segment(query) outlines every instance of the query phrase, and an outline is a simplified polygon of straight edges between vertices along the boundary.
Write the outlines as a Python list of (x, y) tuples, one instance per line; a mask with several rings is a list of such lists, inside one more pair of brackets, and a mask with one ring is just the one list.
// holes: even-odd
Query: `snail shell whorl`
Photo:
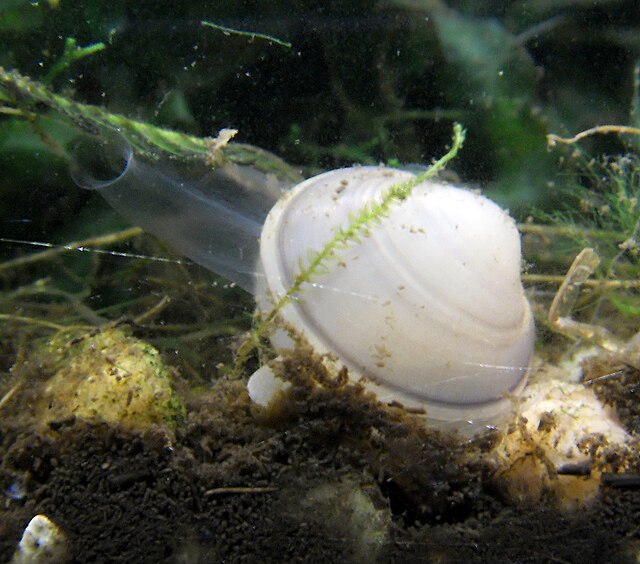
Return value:
[[(429, 180), (415, 187), (409, 198), (392, 206), (389, 215), (371, 226), (360, 242), (348, 246), (304, 287), (297, 300), (290, 301), (281, 311), (283, 319), (303, 333), (319, 353), (333, 353), (350, 369), (351, 378), (363, 377), (382, 402), (398, 402), (410, 408), (424, 408), (432, 419), (450, 421), (473, 419), (490, 421), (510, 406), (504, 395), (518, 393), (524, 386), (535, 339), (532, 316), (520, 279), (521, 248), (519, 235), (513, 219), (495, 203), (473, 192)], [(258, 291), (258, 300), (264, 310), (287, 291), (299, 271), (299, 264), (333, 238), (337, 227), (349, 225), (351, 216), (395, 183), (412, 178), (412, 173), (377, 167), (356, 167), (327, 172), (303, 182), (275, 205), (268, 217), (261, 238), (261, 259), (267, 288)]]

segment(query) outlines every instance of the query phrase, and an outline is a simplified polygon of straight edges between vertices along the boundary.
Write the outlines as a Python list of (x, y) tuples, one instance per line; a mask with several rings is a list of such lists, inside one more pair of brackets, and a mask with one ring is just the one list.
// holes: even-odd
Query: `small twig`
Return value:
[(155, 317), (164, 310), (171, 301), (170, 297), (165, 295), (159, 302), (145, 312), (133, 319), (136, 325), (141, 325), (147, 321)]
[(253, 494), (268, 493), (273, 492), (279, 489), (275, 487), (219, 487), (221, 488), (216, 488), (205, 491), (203, 495), (210, 496), (230, 494)]
[(293, 44), (263, 33), (239, 30), (223, 26), (210, 21), (202, 20), (201, 25), (222, 31), (226, 35), (235, 35), (248, 37), (252, 40), (256, 38), (266, 40), (287, 48), (291, 48)]
[(4, 406), (5, 404), (9, 402), (9, 401), (21, 387), (22, 386), (22, 382), (20, 382), (16, 384), (0, 399), (0, 411)]
[(108, 321), (100, 316), (82, 302), (82, 298), (86, 297), (84, 292), (77, 295), (52, 287), (48, 287), (49, 279), (39, 279), (29, 285), (19, 287), (17, 290), (6, 294), (0, 299), (0, 303), (10, 303), (22, 298), (42, 295), (64, 299), (79, 316), (90, 324), (99, 325)]
[(584, 339), (591, 342), (595, 342), (606, 350), (613, 352), (617, 352), (623, 349), (622, 345), (610, 331), (604, 327), (577, 321), (571, 318), (571, 313), (577, 301), (581, 287), (593, 273), (599, 264), (601, 260), (592, 248), (585, 248), (575, 258), (556, 294), (549, 309), (548, 320), (551, 327), (557, 332), (570, 337)]
[(15, 321), (21, 323), (39, 326), (60, 331), (69, 331), (82, 329), (83, 330), (91, 330), (96, 328), (93, 326), (80, 325), (68, 326), (60, 325), (55, 323), (39, 319), (22, 316), (3, 314), (0, 313), (0, 320), (7, 321)]
[[(582, 282), (582, 287), (587, 287), (607, 290), (612, 289), (636, 289), (640, 288), (640, 279), (624, 280), (602, 279), (603, 280), (593, 279), (589, 279)], [(535, 274), (522, 274), (522, 281), (531, 284), (554, 284), (558, 285), (562, 284), (566, 277), (565, 275)]]
[(549, 32), (565, 22), (567, 16), (561, 15), (557, 15), (538, 23), (518, 34), (515, 38), (517, 42), (522, 45), (534, 38), (537, 38), (541, 35)]
[(613, 379), (619, 379), (624, 376), (624, 372), (621, 370), (616, 370), (616, 371), (596, 377), (591, 378), (583, 381), (583, 386), (588, 386), (605, 381)]
[(547, 236), (561, 236), (574, 237), (578, 236), (603, 239), (608, 239), (621, 240), (625, 236), (618, 232), (584, 228), (574, 225), (544, 225), (536, 224), (522, 223), (517, 226), (519, 231), (523, 234), (535, 234)]
[[(224, 322), (211, 324), (200, 330), (184, 334), (180, 337), (180, 341), (185, 343), (194, 342), (198, 342), (204, 339), (215, 337), (215, 338), (223, 336), (234, 336), (239, 334), (245, 329), (240, 326), (234, 325), (234, 320), (225, 320)], [(242, 321), (240, 318), (236, 323)]]
[(547, 143), (549, 148), (554, 147), (557, 143), (568, 144), (573, 144), (586, 137), (596, 134), (607, 134), (611, 133), (626, 134), (640, 135), (640, 128), (617, 125), (604, 125), (591, 128), (581, 132), (570, 138), (566, 138), (553, 134), (547, 134)]
[[(15, 116), (25, 116), (25, 111), (19, 108), (14, 108), (6, 106), (0, 106), (0, 114)], [(30, 115), (34, 115), (36, 114), (32, 114)]]

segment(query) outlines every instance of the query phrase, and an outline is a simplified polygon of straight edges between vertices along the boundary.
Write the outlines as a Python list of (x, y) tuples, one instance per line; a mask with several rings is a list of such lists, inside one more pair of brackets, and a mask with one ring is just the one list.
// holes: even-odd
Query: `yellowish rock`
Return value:
[(184, 406), (172, 387), (172, 376), (155, 348), (140, 340), (127, 335), (121, 329), (111, 329), (79, 338), (56, 348), (55, 374), (44, 382), (41, 392), (36, 396), (39, 404), (36, 412), (45, 424), (66, 419), (73, 416), (87, 420), (99, 420), (136, 430), (143, 430), (153, 424), (172, 426), (184, 416)]

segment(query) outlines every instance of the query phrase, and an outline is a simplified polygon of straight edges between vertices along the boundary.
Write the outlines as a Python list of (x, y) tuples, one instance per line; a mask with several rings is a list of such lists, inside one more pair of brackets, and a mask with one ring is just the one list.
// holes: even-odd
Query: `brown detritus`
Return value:
[(557, 424), (557, 420), (556, 415), (551, 412), (546, 412), (541, 416), (538, 427), (538, 432), (548, 432), (555, 428)]
[[(9, 418), (0, 420), (1, 453), (0, 484), (5, 491), (18, 482), (24, 490), (22, 499), (8, 500), (0, 510), (0, 560), (11, 555), (26, 523), (35, 512), (44, 512), (66, 531), (77, 561), (118, 559), (138, 562), (283, 561), (400, 562), (465, 560), (469, 562), (512, 561), (585, 560), (624, 553), (635, 523), (630, 517), (639, 500), (636, 490), (612, 491), (588, 511), (565, 515), (549, 503), (514, 506), (488, 477), (492, 469), (480, 456), (495, 443), (495, 438), (462, 444), (446, 433), (429, 431), (398, 409), (389, 410), (375, 403), (359, 386), (349, 383), (311, 387), (301, 378), (320, 370), (314, 359), (293, 357), (282, 364), (297, 383), (288, 424), (261, 425), (254, 419), (242, 381), (218, 380), (208, 392), (187, 398), (188, 418), (172, 438), (160, 427), (149, 427), (143, 436), (110, 426), (79, 421), (43, 435), (26, 428), (11, 428)], [(357, 516), (364, 510), (369, 529), (363, 531)]]
[[(527, 419), (519, 416), (506, 432), (504, 445), (508, 445), (505, 459), (511, 462), (501, 464), (493, 478), (506, 495), (507, 499), (528, 505), (534, 504), (546, 499), (553, 499), (559, 494), (556, 490), (558, 485), (556, 467), (547, 455), (545, 450), (527, 427)], [(540, 420), (545, 422), (542, 426), (538, 424), (538, 430), (542, 435), (555, 428), (556, 421), (546, 412)], [(511, 449), (510, 444), (518, 445), (515, 449)]]
[(627, 430), (640, 436), (640, 404), (638, 400), (640, 392), (640, 369), (629, 364), (621, 354), (605, 354), (587, 358), (582, 364), (583, 372), (583, 382), (594, 390), (596, 394), (604, 403), (615, 407), (616, 414)]
[[(319, 357), (303, 347), (274, 364), (278, 374), (293, 385), (268, 418), (251, 406), (243, 379), (217, 379), (208, 390), (185, 391), (186, 419), (174, 432), (156, 423), (139, 433), (117, 425), (84, 421), (80, 418), (55, 419), (46, 429), (37, 428), (31, 418), (20, 418), (20, 411), (37, 398), (17, 395), (5, 404), (0, 422), (0, 488), (13, 493), (0, 509), (0, 560), (11, 555), (26, 523), (35, 513), (45, 513), (66, 532), (76, 561), (119, 559), (140, 562), (281, 561), (328, 562), (509, 561), (590, 560), (628, 553), (628, 539), (635, 535), (634, 512), (640, 502), (638, 488), (617, 486), (627, 475), (630, 484), (634, 470), (597, 436), (579, 446), (599, 460), (586, 475), (558, 466), (533, 439), (524, 419), (518, 420), (506, 433), (520, 433), (525, 452), (512, 460), (514, 474), (507, 483), (490, 456), (503, 437), (496, 431), (465, 442), (454, 434), (425, 428), (424, 421), (403, 409), (381, 405), (361, 384), (350, 381), (345, 371), (333, 375)], [(588, 507), (572, 513), (558, 506), (556, 495), (561, 489), (565, 500), (594, 498)], [(546, 437), (560, 424), (554, 414), (544, 411), (534, 430)], [(602, 470), (617, 472), (618, 479), (608, 476), (597, 494)], [(23, 366), (42, 378), (42, 366)]]

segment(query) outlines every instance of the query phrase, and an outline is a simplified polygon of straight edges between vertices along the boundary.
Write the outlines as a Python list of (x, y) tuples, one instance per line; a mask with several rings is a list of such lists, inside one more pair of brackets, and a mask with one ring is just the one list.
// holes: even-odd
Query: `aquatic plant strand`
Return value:
[(337, 251), (344, 249), (354, 243), (360, 242), (360, 237), (366, 235), (369, 228), (373, 225), (382, 221), (389, 213), (392, 207), (409, 197), (414, 187), (426, 180), (432, 178), (445, 168), (447, 163), (455, 157), (462, 145), (465, 136), (465, 132), (461, 125), (454, 123), (453, 145), (447, 154), (433, 164), (423, 173), (410, 180), (395, 184), (383, 193), (379, 202), (367, 202), (352, 219), (350, 224), (339, 229), (333, 239), (326, 244), (321, 250), (309, 257), (309, 263), (295, 278), (293, 283), (265, 318), (267, 323), (273, 320), (283, 306), (291, 300), (293, 296), (299, 292), (303, 284), (308, 283), (325, 268), (328, 261), (336, 257)]
[(265, 40), (287, 48), (291, 48), (293, 44), (263, 33), (239, 30), (220, 25), (206, 20), (202, 20), (201, 25), (222, 31), (226, 35), (235, 35), (248, 37), (253, 40), (257, 38)]
[(104, 42), (99, 42), (88, 45), (84, 47), (79, 47), (75, 38), (71, 37), (67, 37), (65, 43), (63, 52), (61, 56), (54, 64), (47, 73), (43, 79), (44, 84), (49, 84), (60, 74), (66, 70), (76, 61), (106, 49)]
[(132, 147), (135, 152), (156, 156), (159, 151), (173, 157), (182, 159), (199, 158), (218, 163), (224, 161), (251, 166), (263, 172), (274, 173), (283, 179), (296, 182), (300, 179), (298, 173), (283, 161), (269, 152), (247, 144), (229, 143), (219, 149), (214, 157), (211, 153), (211, 137), (198, 137), (159, 127), (110, 112), (100, 107), (76, 102), (53, 92), (44, 85), (14, 71), (8, 71), (0, 66), (0, 98), (4, 95), (23, 103), (31, 104), (42, 103), (70, 119), (76, 125), (85, 131), (101, 133), (105, 131), (112, 131), (123, 137)]
[(105, 245), (110, 245), (131, 239), (142, 234), (143, 230), (138, 227), (134, 227), (117, 232), (104, 235), (71, 242), (61, 245), (29, 241), (24, 241), (6, 238), (0, 238), (0, 242), (19, 243), (48, 247), (46, 250), (36, 253), (23, 256), (0, 263), (0, 272), (7, 270), (24, 266), (36, 262), (53, 258), (55, 256), (68, 252), (86, 251), (88, 248)]
[(196, 155), (205, 155), (207, 151), (205, 140), (200, 138), (153, 126), (141, 121), (133, 120), (120, 115), (111, 113), (100, 107), (79, 103), (52, 92), (44, 85), (14, 71), (7, 71), (0, 66), (0, 86), (21, 99), (34, 103), (42, 103), (71, 119), (75, 124), (86, 130), (94, 130), (100, 128), (117, 131), (139, 152), (147, 151), (152, 147), (179, 157), (192, 157)]
[(339, 229), (333, 239), (326, 244), (320, 251), (310, 256), (308, 265), (295, 278), (293, 283), (265, 318), (265, 322), (269, 323), (276, 317), (280, 309), (287, 303), (300, 291), (303, 284), (308, 283), (325, 267), (328, 260), (335, 258), (338, 251), (360, 241), (360, 237), (366, 235), (369, 228), (380, 221), (390, 213), (391, 207), (408, 198), (415, 186), (435, 176), (446, 167), (446, 164), (456, 156), (462, 146), (465, 136), (465, 131), (458, 122), (454, 126), (453, 143), (450, 151), (433, 164), (423, 173), (410, 180), (395, 184), (383, 193), (379, 202), (368, 202), (352, 219), (350, 224)]

